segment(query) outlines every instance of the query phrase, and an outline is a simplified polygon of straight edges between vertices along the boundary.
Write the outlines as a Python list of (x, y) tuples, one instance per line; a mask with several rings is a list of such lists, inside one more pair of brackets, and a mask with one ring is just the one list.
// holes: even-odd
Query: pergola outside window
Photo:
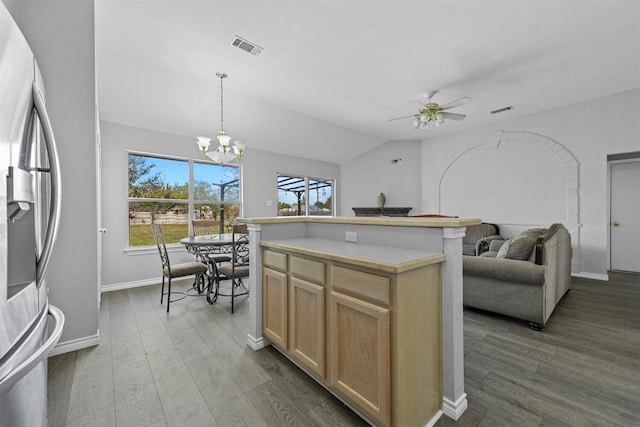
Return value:
[(278, 198), (278, 216), (301, 216), (305, 215), (316, 216), (331, 216), (335, 215), (335, 206), (333, 202), (333, 196), (335, 183), (333, 179), (317, 178), (291, 175), (279, 173), (277, 178)]

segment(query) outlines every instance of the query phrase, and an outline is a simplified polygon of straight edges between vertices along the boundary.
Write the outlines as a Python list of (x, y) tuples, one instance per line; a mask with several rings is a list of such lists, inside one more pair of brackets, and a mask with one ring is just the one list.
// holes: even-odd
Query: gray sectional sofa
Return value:
[(489, 242), (489, 251), (477, 256), (463, 256), (463, 297), (464, 305), (498, 313), (527, 321), (532, 328), (538, 330), (542, 330), (557, 304), (570, 287), (571, 279), (571, 260), (572, 256), (571, 237), (566, 228), (561, 224), (553, 224), (547, 229), (530, 229), (515, 238), (507, 240), (495, 239)]

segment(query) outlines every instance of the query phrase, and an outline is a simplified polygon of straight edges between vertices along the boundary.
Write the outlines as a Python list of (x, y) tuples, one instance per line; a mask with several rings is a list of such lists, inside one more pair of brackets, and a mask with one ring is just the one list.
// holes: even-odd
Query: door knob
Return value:
[(619, 222), (615, 221), (614, 220), (613, 225), (614, 227), (618, 227), (619, 226)]
[(107, 229), (105, 228), (100, 228), (97, 230), (101, 233), (107, 233)]

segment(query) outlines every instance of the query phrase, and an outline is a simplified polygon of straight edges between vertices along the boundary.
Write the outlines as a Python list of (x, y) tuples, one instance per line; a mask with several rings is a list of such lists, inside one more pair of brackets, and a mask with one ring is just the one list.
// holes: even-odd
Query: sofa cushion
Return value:
[(492, 258), (496, 258), (497, 256), (497, 252), (495, 251), (488, 251), (478, 255), (481, 257)]
[(549, 230), (545, 228), (532, 228), (526, 230), (521, 233), (521, 237), (522, 236), (538, 237), (544, 234)]
[(466, 227), (465, 236), (463, 239), (463, 244), (473, 245), (475, 250), (475, 245), (477, 241), (483, 238), (497, 234), (495, 226), (493, 224), (485, 223), (477, 224)]
[(467, 255), (474, 256), (476, 255), (476, 244), (467, 244), (463, 243), (462, 247), (463, 255)]
[(515, 284), (520, 283), (524, 285), (542, 285), (545, 281), (545, 267), (527, 261), (503, 259), (496, 259), (481, 256), (477, 257), (463, 257), (463, 272), (464, 276), (463, 283), (463, 287), (472, 286), (471, 283), (475, 281), (473, 278), (482, 278), (482, 280), (511, 282)]
[(528, 260), (535, 244), (537, 238), (527, 235), (520, 235), (520, 236), (507, 240), (500, 248), (495, 258), (501, 258), (521, 260)]

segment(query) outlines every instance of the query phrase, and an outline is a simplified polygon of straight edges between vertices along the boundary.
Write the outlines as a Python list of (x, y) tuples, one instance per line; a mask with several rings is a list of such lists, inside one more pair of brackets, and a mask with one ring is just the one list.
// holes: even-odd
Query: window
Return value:
[(235, 219), (240, 216), (240, 179), (239, 168), (235, 166), (221, 165), (207, 163), (193, 162), (194, 198), (194, 219), (212, 219), (221, 221), (221, 229), (225, 232), (230, 232)]
[(278, 174), (277, 180), (278, 194), (278, 216), (316, 215), (329, 216), (335, 215), (335, 211), (333, 201), (334, 180), (330, 179), (313, 178), (283, 174)]
[(129, 247), (155, 245), (149, 224), (154, 223), (162, 224), (166, 242), (175, 243), (189, 234), (191, 219), (220, 219), (222, 231), (227, 232), (241, 212), (240, 181), (240, 168), (236, 166), (223, 165), (180, 159), (129, 153), (128, 163)]

